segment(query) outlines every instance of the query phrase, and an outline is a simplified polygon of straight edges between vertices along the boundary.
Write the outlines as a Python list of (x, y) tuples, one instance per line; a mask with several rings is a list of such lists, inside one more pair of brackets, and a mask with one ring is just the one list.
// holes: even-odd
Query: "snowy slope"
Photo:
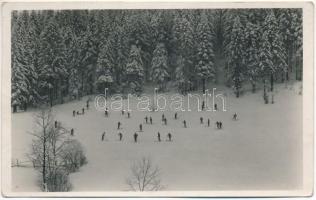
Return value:
[[(96, 111), (93, 106), (82, 116), (72, 117), (72, 110), (78, 110), (85, 106), (85, 100), (59, 105), (54, 107), (56, 119), (61, 121), (66, 127), (75, 129), (75, 137), (83, 144), (89, 162), (78, 171), (70, 176), (74, 191), (102, 191), (127, 190), (125, 180), (129, 173), (129, 168), (133, 161), (144, 156), (150, 156), (153, 162), (159, 166), (162, 172), (162, 182), (166, 190), (208, 190), (251, 189), (290, 189), (297, 188), (301, 180), (302, 138), (302, 96), (298, 95), (298, 87), (286, 90), (283, 85), (278, 85), (275, 97), (275, 104), (264, 105), (261, 91), (254, 94), (247, 94), (239, 99), (235, 98), (229, 89), (223, 88), (217, 90), (227, 94), (227, 112), (180, 112), (178, 121), (173, 119), (174, 112), (163, 112), (168, 120), (168, 126), (163, 125), (161, 121), (162, 112), (132, 112), (130, 120), (126, 115), (122, 116), (120, 112), (111, 112), (109, 117), (105, 118), (103, 112)], [(12, 138), (13, 142), (13, 158), (25, 160), (25, 154), (29, 149), (31, 138), (25, 131), (32, 131), (32, 112), (13, 114)], [(31, 168), (13, 168), (13, 191), (37, 191), (35, 173)], [(139, 143), (135, 144), (131, 135), (138, 130), (139, 123), (144, 123), (145, 115), (153, 117), (154, 125), (143, 125), (143, 132), (139, 133)], [(117, 121), (122, 122), (123, 142), (118, 141)], [(214, 124), (217, 120), (223, 122), (223, 130), (217, 130)], [(173, 142), (165, 142), (167, 132), (173, 133)], [(100, 142), (102, 131), (106, 131), (107, 141)], [(159, 144), (156, 135), (159, 130), (163, 141)], [(232, 116), (236, 111), (239, 118), (236, 122), (232, 120)], [(211, 118), (211, 127), (207, 127), (205, 123), (207, 118)], [(184, 129), (181, 121), (185, 119), (188, 124), (188, 128)], [(199, 120), (200, 116), (204, 117), (204, 125), (200, 124)], [(18, 174), (27, 175), (31, 178), (21, 178)]]

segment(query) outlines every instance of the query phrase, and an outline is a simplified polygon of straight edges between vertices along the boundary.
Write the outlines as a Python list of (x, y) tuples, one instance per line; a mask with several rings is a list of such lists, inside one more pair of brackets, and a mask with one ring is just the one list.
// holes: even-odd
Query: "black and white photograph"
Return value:
[[(113, 196), (140, 196), (144, 194), (151, 196), (213, 196), (216, 191), (222, 192), (219, 196), (230, 196), (228, 192), (234, 191), (245, 196), (283, 195), (308, 196), (312, 194), (312, 171), (313, 125), (313, 55), (313, 22), (312, 15), (313, 5), (307, 3), (251, 4), (249, 5), (207, 3), (203, 6), (181, 3), (171, 4), (122, 4), (105, 3), (99, 6), (97, 2), (91, 2), (91, 7), (82, 6), (74, 8), (59, 2), (58, 7), (39, 3), (22, 7), (17, 3), (7, 8), (4, 33), (2, 40), (8, 47), (3, 54), (6, 64), (2, 66), (2, 127), (2, 136), (7, 139), (2, 141), (2, 156), (7, 157), (2, 162), (2, 171), (10, 181), (6, 182), (6, 194), (16, 196), (34, 194), (41, 196), (53, 194), (84, 196), (98, 194)], [(304, 26), (311, 23), (311, 30)]]

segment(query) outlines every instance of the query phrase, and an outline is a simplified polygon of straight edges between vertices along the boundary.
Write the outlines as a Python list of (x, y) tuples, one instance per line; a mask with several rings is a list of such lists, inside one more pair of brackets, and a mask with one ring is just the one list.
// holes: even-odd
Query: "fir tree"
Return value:
[(228, 48), (230, 52), (228, 55), (228, 63), (230, 67), (232, 70), (230, 75), (234, 85), (233, 86), (237, 98), (239, 97), (243, 79), (245, 71), (243, 65), (243, 57), (244, 51), (243, 53), (244, 45), (244, 30), (242, 24), (241, 24), (239, 16), (237, 15), (234, 20), (234, 23), (232, 29), (231, 35), (230, 42), (227, 47)]
[(132, 91), (137, 93), (142, 91), (142, 85), (144, 78), (143, 62), (142, 61), (140, 50), (140, 49), (136, 47), (138, 46), (132, 45), (130, 51), (129, 57), (126, 66), (126, 74), (127, 82), (129, 87)]
[[(269, 49), (271, 56), (270, 65), (266, 65), (261, 69), (266, 79), (269, 77), (270, 81), (270, 90), (273, 91), (274, 80), (275, 78), (275, 73), (279, 71), (283, 72), (287, 70), (285, 59), (285, 50), (283, 45), (284, 45), (281, 37), (279, 28), (278, 23), (275, 17), (273, 10), (270, 10), (263, 24), (263, 35), (262, 39), (264, 40), (263, 43), (262, 47), (267, 49), (262, 50), (266, 52), (268, 48)], [(267, 44), (265, 43), (269, 43), (269, 45)]]
[(197, 76), (202, 80), (203, 90), (203, 95), (205, 92), (206, 84), (206, 80), (211, 79), (214, 81), (215, 77), (214, 58), (212, 33), (208, 23), (207, 15), (204, 13), (202, 13), (201, 20), (197, 27), (197, 56), (195, 70)]
[(259, 65), (259, 56), (260, 42), (261, 38), (260, 27), (256, 24), (250, 23), (252, 22), (247, 22), (245, 29), (245, 40), (244, 44), (245, 44), (244, 58), (244, 62), (247, 68), (247, 72), (246, 73), (249, 80), (252, 86), (252, 92), (254, 93), (256, 90), (257, 79), (259, 78), (259, 70), (260, 72)]
[(114, 81), (112, 75), (114, 71), (114, 60), (113, 56), (114, 52), (113, 46), (111, 45), (112, 41), (110, 38), (102, 47), (100, 53), (99, 52), (99, 57), (97, 61), (96, 76), (96, 82), (98, 86), (99, 89), (103, 92), (105, 88), (109, 88)]
[(40, 61), (39, 59), (40, 68), (39, 75), (41, 80), (40, 85), (44, 94), (48, 95), (50, 106), (52, 106), (53, 102), (56, 98), (61, 97), (62, 99), (60, 92), (62, 80), (67, 76), (67, 72), (65, 64), (65, 57), (64, 52), (65, 48), (63, 43), (62, 36), (60, 30), (56, 24), (55, 17), (48, 18), (47, 24), (44, 29), (40, 36), (41, 43), (40, 50)]
[(166, 49), (164, 44), (163, 43), (159, 43), (153, 53), (152, 66), (152, 80), (158, 84), (159, 86), (159, 90), (164, 90), (166, 86), (166, 82), (168, 77), (169, 77), (168, 68), (168, 62), (167, 58), (168, 58)]

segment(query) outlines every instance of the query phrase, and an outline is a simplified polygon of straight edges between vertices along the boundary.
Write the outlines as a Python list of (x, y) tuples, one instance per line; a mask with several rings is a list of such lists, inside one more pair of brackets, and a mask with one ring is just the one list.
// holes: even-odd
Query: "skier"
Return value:
[(200, 117), (200, 124), (203, 124), (203, 117)]
[(148, 117), (147, 116), (143, 119), (145, 119), (147, 125), (148, 121)]
[(150, 117), (150, 124), (154, 123), (153, 122), (152, 117)]
[(124, 110), (121, 111), (122, 115), (124, 115)]
[(205, 106), (205, 102), (203, 100), (202, 105), (202, 112), (204, 110)]
[(219, 129), (219, 122), (217, 120), (216, 123), (217, 129)]
[(140, 132), (142, 132), (142, 124), (139, 125)]
[(76, 113), (75, 109), (74, 111), (73, 109), (73, 117), (75, 117)]
[(186, 121), (186, 120), (183, 121), (184, 127), (185, 128), (187, 128)]
[(82, 108), (82, 114), (84, 114), (84, 108)]
[(107, 133), (103, 132), (101, 139), (101, 141), (104, 141), (105, 137), (105, 134)]
[(59, 122), (55, 121), (55, 128), (57, 128), (58, 123)]
[(214, 110), (217, 111), (217, 104), (214, 105)]
[(121, 122), (118, 122), (118, 126), (117, 129), (120, 129), (121, 125)]
[(161, 140), (160, 133), (158, 131), (157, 138), (158, 136), (158, 141), (161, 142)]
[(219, 122), (219, 128), (222, 129), (222, 122)]
[(162, 121), (164, 121), (165, 117), (163, 113), (162, 116)]
[(129, 119), (130, 117), (130, 112), (127, 113), (128, 117)]
[(164, 118), (164, 124), (167, 125), (167, 120), (168, 119)]
[(89, 98), (86, 102), (86, 107), (88, 111), (89, 108)]
[(177, 111), (174, 116), (174, 119), (177, 119)]
[(169, 133), (167, 134), (168, 140), (169, 141), (171, 141), (171, 137), (172, 137), (171, 133)]
[(135, 132), (133, 136), (134, 136), (134, 142), (137, 143), (137, 140), (138, 134)]
[(105, 110), (105, 116), (108, 117), (108, 110)]
[(74, 134), (74, 129), (72, 127), (71, 132), (71, 136), (75, 135)]
[(233, 119), (236, 120), (237, 120), (237, 114), (236, 112), (233, 116)]
[(208, 128), (210, 125), (210, 119), (208, 117), (208, 123), (207, 121), (208, 124)]
[(119, 140), (121, 141), (123, 136), (121, 132), (117, 135), (119, 135)]

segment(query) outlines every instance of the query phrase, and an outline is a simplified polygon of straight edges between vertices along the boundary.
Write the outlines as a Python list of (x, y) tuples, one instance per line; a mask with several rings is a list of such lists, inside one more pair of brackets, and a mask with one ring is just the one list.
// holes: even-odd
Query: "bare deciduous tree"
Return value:
[(130, 188), (131, 190), (136, 191), (157, 191), (163, 189), (163, 186), (161, 185), (160, 174), (161, 176), (160, 170), (157, 166), (153, 166), (153, 165), (150, 158), (148, 157), (142, 157), (142, 158), (134, 163), (131, 167), (131, 173), (130, 177), (126, 179), (126, 183)]
[(32, 143), (32, 150), (29, 156), (33, 164), (34, 168), (38, 170), (42, 176), (41, 181), (41, 186), (44, 191), (66, 191), (70, 190), (70, 184), (68, 178), (68, 174), (76, 170), (71, 166), (73, 170), (69, 170), (69, 165), (66, 164), (70, 162), (73, 163), (76, 161), (75, 167), (78, 168), (86, 163), (81, 161), (83, 160), (86, 161), (82, 148), (79, 142), (69, 138), (69, 131), (62, 127), (59, 122), (57, 126), (54, 126), (54, 118), (50, 109), (42, 109), (39, 113), (35, 114), (34, 119), (36, 127), (35, 130), (37, 131), (31, 133), (35, 138)]

